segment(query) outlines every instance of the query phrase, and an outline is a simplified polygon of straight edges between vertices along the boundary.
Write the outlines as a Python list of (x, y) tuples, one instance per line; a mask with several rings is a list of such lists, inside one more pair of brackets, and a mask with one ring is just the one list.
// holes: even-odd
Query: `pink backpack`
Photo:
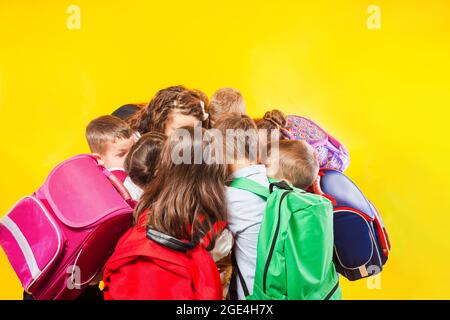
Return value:
[(323, 169), (332, 169), (344, 172), (347, 168), (350, 161), (348, 152), (344, 145), (334, 138), (319, 126), (311, 120), (301, 116), (289, 115), (287, 118), (287, 122), (283, 134), (291, 140), (304, 140), (315, 148), (318, 156), (320, 168)]
[(118, 239), (131, 226), (133, 209), (130, 205), (130, 196), (119, 180), (106, 169), (98, 164), (95, 158), (89, 155), (78, 155), (63, 162), (53, 169), (42, 186), (33, 195), (25, 197), (16, 203), (6, 216), (0, 220), (0, 243), (25, 290), (38, 300), (61, 299), (68, 300), (75, 299), (100, 271), (113, 250)]

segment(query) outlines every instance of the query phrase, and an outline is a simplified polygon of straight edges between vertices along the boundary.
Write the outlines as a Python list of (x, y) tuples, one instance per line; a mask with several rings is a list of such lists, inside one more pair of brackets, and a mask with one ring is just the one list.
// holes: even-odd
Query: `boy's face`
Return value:
[(106, 147), (104, 153), (100, 155), (103, 166), (107, 168), (124, 168), (124, 163), (125, 159), (131, 148), (135, 142), (135, 138), (133, 135), (127, 139), (124, 138), (106, 142)]

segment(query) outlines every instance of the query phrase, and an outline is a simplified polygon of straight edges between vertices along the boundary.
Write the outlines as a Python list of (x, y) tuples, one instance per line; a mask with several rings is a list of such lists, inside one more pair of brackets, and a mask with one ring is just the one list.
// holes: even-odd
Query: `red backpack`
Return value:
[(154, 230), (147, 230), (143, 225), (146, 214), (141, 217), (138, 225), (129, 230), (119, 241), (113, 254), (106, 264), (104, 271), (104, 295), (106, 300), (222, 300), (222, 288), (218, 270), (211, 256), (202, 245), (194, 245), (176, 239)]

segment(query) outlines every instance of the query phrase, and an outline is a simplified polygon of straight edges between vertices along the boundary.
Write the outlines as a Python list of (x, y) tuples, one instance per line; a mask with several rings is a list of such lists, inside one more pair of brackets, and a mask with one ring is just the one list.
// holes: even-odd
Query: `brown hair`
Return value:
[(305, 189), (311, 186), (318, 175), (319, 167), (317, 155), (314, 148), (304, 141), (296, 140), (281, 140), (279, 143), (279, 168), (275, 178), (285, 178), (297, 188)]
[[(259, 131), (259, 138), (260, 150), (265, 147), (265, 148), (269, 154), (271, 146), (270, 141), (276, 136), (272, 136), (273, 129), (274, 130), (278, 131), (278, 135), (277, 140), (281, 140), (287, 138), (284, 134), (284, 128), (287, 122), (285, 114), (279, 110), (275, 109), (265, 113), (263, 117), (259, 119), (255, 119), (255, 122)], [(266, 160), (266, 155), (262, 154), (260, 156), (260, 161), (265, 162)], [(264, 138), (264, 131), (262, 130), (266, 130)]]
[(233, 113), (246, 114), (245, 105), (244, 100), (242, 94), (238, 90), (231, 88), (223, 88), (216, 91), (211, 98), (210, 104), (208, 109), (211, 126), (214, 126), (214, 124), (218, 118), (227, 113)]
[[(227, 130), (231, 130), (237, 140), (237, 144), (231, 143), (233, 144), (226, 143), (227, 153), (228, 157), (232, 157), (233, 160), (237, 154), (237, 159), (241, 159), (244, 158), (253, 162), (257, 160), (257, 154), (250, 153), (252, 147), (258, 147), (258, 134), (256, 125), (252, 118), (244, 114), (232, 113), (224, 114), (224, 115), (217, 119), (215, 128), (222, 132), (225, 139)], [(242, 155), (238, 153), (237, 145), (244, 147), (245, 154)], [(229, 135), (228, 138), (232, 138)]]
[(127, 123), (119, 118), (111, 115), (106, 115), (97, 118), (93, 120), (87, 125), (85, 133), (86, 138), (91, 151), (92, 152), (101, 154), (105, 151), (106, 147), (105, 142), (109, 141), (113, 141), (116, 139), (129, 139), (133, 135), (133, 131)]
[(210, 102), (208, 96), (202, 91), (198, 89), (192, 89), (193, 92), (197, 94), (204, 103), (205, 110), (208, 110)]
[[(157, 174), (155, 178), (147, 187), (135, 211), (135, 221), (138, 221), (139, 217), (146, 209), (150, 210), (147, 220), (146, 226), (180, 239), (189, 240), (198, 243), (208, 232), (212, 233), (212, 240), (207, 249), (211, 249), (214, 245), (217, 235), (213, 228), (213, 223), (226, 221), (226, 205), (224, 184), (226, 172), (226, 165), (215, 163), (209, 164), (202, 160), (199, 164), (195, 163), (195, 152), (200, 150), (203, 154), (212, 152), (211, 144), (213, 140), (195, 138), (194, 130), (202, 130), (202, 136), (209, 134), (204, 128), (183, 127), (176, 130), (170, 139), (166, 140), (162, 151), (158, 171), (162, 174)], [(174, 153), (178, 154), (176, 150), (188, 151), (190, 163), (177, 163), (172, 157)], [(179, 140), (174, 137), (183, 135), (183, 139)]]
[(211, 123), (209, 115), (209, 110), (210, 102), (208, 96), (202, 91), (198, 89), (193, 89), (191, 90), (198, 94), (201, 100), (204, 103), (203, 108), (205, 112), (204, 117), (202, 123), (202, 127), (206, 128), (207, 129), (211, 128)]
[(158, 91), (148, 105), (144, 107), (134, 115), (127, 120), (132, 128), (142, 134), (152, 131), (155, 131), (163, 133), (167, 123), (171, 115), (175, 111), (185, 115), (189, 115), (203, 121), (205, 117), (204, 108), (202, 108), (203, 101), (200, 95), (196, 92), (188, 89), (183, 86), (172, 86)]
[(283, 129), (286, 125), (287, 119), (286, 121), (286, 116), (282, 111), (275, 109), (265, 113), (263, 117), (260, 119), (255, 120), (257, 125), (258, 129), (275, 130), (279, 130)]
[(156, 169), (159, 162), (160, 153), (166, 138), (164, 134), (156, 132), (150, 132), (141, 136), (139, 140), (135, 143), (126, 157), (124, 167), (132, 181), (140, 187), (143, 188), (154, 178)]

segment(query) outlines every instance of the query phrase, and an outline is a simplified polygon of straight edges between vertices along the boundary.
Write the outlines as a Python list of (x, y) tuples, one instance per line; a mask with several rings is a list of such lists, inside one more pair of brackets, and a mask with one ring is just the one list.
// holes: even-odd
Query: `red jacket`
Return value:
[(147, 215), (143, 214), (138, 224), (126, 232), (119, 241), (113, 254), (106, 264), (104, 271), (104, 296), (106, 300), (116, 299), (155, 300), (222, 300), (222, 290), (219, 272), (210, 254), (200, 245), (186, 253), (179, 252), (160, 245), (146, 237), (146, 230), (143, 224)]

